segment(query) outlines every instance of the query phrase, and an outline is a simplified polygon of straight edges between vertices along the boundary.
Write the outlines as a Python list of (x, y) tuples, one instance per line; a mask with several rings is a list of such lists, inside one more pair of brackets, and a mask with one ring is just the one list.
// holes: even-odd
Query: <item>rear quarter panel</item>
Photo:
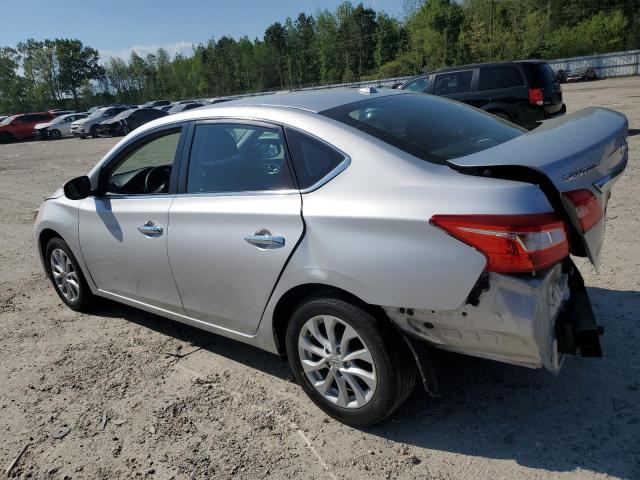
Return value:
[(334, 125), (322, 132), (316, 129), (314, 133), (349, 155), (352, 162), (347, 169), (319, 189), (303, 195), (303, 215), (306, 226), (305, 234), (284, 271), (265, 312), (269, 319), (278, 299), (291, 288), (306, 283), (321, 283), (344, 289), (370, 304), (390, 306), (452, 310), (463, 304), (485, 266), (485, 256), (429, 224), (429, 220), (433, 214), (458, 213), (546, 213), (552, 209), (537, 186), (516, 182), (464, 176), (447, 167), (427, 163), (351, 128), (342, 126), (340, 131), (334, 131)]

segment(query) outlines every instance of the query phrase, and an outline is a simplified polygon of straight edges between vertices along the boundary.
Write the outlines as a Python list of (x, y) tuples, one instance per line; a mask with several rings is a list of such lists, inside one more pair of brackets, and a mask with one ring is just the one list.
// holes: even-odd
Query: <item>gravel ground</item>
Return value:
[(11, 476), (22, 478), (273, 478), (386, 478), (417, 479), (482, 478), (640, 478), (640, 331), (637, 325), (640, 297), (639, 199), (640, 191), (640, 76), (564, 86), (565, 98), (570, 112), (593, 104), (617, 109), (628, 116), (631, 126), (629, 167), (616, 187), (608, 212), (607, 237), (600, 274), (580, 261), (598, 317), (605, 328), (603, 359), (568, 358), (559, 376), (456, 355), (441, 355), (443, 395), (433, 400), (417, 388), (408, 401), (387, 423), (364, 431), (345, 426), (321, 414), (292, 381), (286, 363), (260, 350), (127, 307), (105, 301), (94, 315), (77, 314), (62, 305), (41, 270), (32, 238), (32, 211), (44, 197), (68, 179), (84, 173), (116, 142), (111, 139), (67, 140), (0, 145), (0, 353), (0, 462), (4, 468), (29, 444)]

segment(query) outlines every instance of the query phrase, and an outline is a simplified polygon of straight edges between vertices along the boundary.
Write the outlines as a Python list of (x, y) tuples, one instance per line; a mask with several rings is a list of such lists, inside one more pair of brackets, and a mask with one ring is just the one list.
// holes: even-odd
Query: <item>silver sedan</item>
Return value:
[(569, 255), (586, 256), (597, 266), (604, 234), (605, 212), (612, 188), (627, 163), (627, 120), (612, 110), (590, 108), (547, 123), (529, 133), (496, 117), (446, 99), (408, 92), (366, 88), (252, 97), (164, 117), (138, 128), (113, 147), (88, 175), (71, 180), (41, 205), (34, 229), (38, 250), (58, 295), (72, 310), (89, 310), (95, 296), (106, 297), (288, 357), (294, 376), (313, 402), (330, 415), (352, 425), (370, 425), (385, 419), (406, 399), (418, 378), (432, 394), (438, 388), (432, 350), (441, 349), (558, 373), (564, 355), (601, 356), (598, 328), (584, 284)]

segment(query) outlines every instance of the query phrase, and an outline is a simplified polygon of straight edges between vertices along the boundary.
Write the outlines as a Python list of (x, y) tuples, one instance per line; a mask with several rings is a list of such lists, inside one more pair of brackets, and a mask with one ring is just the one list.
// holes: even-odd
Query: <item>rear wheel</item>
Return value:
[(87, 311), (90, 307), (94, 299), (93, 295), (72, 252), (66, 242), (59, 238), (52, 238), (47, 245), (45, 255), (45, 263), (47, 272), (58, 295), (65, 304), (72, 309), (78, 311)]
[(51, 138), (52, 139), (56, 140), (61, 138), (61, 136), (62, 136), (60, 131), (56, 129), (52, 129), (49, 134)]
[(363, 427), (381, 422), (406, 400), (415, 383), (416, 375), (416, 366), (400, 336), (386, 320), (377, 318), (358, 306), (341, 299), (328, 297), (316, 297), (308, 300), (299, 306), (293, 314), (288, 326), (286, 336), (287, 353), (292, 370), (298, 382), (314, 403), (331, 416), (347, 424)]

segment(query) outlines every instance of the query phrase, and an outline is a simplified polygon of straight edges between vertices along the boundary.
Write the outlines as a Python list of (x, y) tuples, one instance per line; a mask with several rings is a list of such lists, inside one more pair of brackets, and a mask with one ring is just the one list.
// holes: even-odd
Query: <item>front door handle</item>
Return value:
[(156, 226), (153, 222), (149, 220), (143, 225), (137, 227), (138, 231), (144, 235), (150, 237), (160, 236), (163, 232), (163, 228), (160, 226)]
[(265, 229), (260, 229), (253, 235), (244, 236), (244, 240), (253, 245), (261, 249), (273, 249), (280, 248), (284, 247), (285, 243), (285, 238), (281, 236), (276, 236), (272, 235), (270, 231)]

